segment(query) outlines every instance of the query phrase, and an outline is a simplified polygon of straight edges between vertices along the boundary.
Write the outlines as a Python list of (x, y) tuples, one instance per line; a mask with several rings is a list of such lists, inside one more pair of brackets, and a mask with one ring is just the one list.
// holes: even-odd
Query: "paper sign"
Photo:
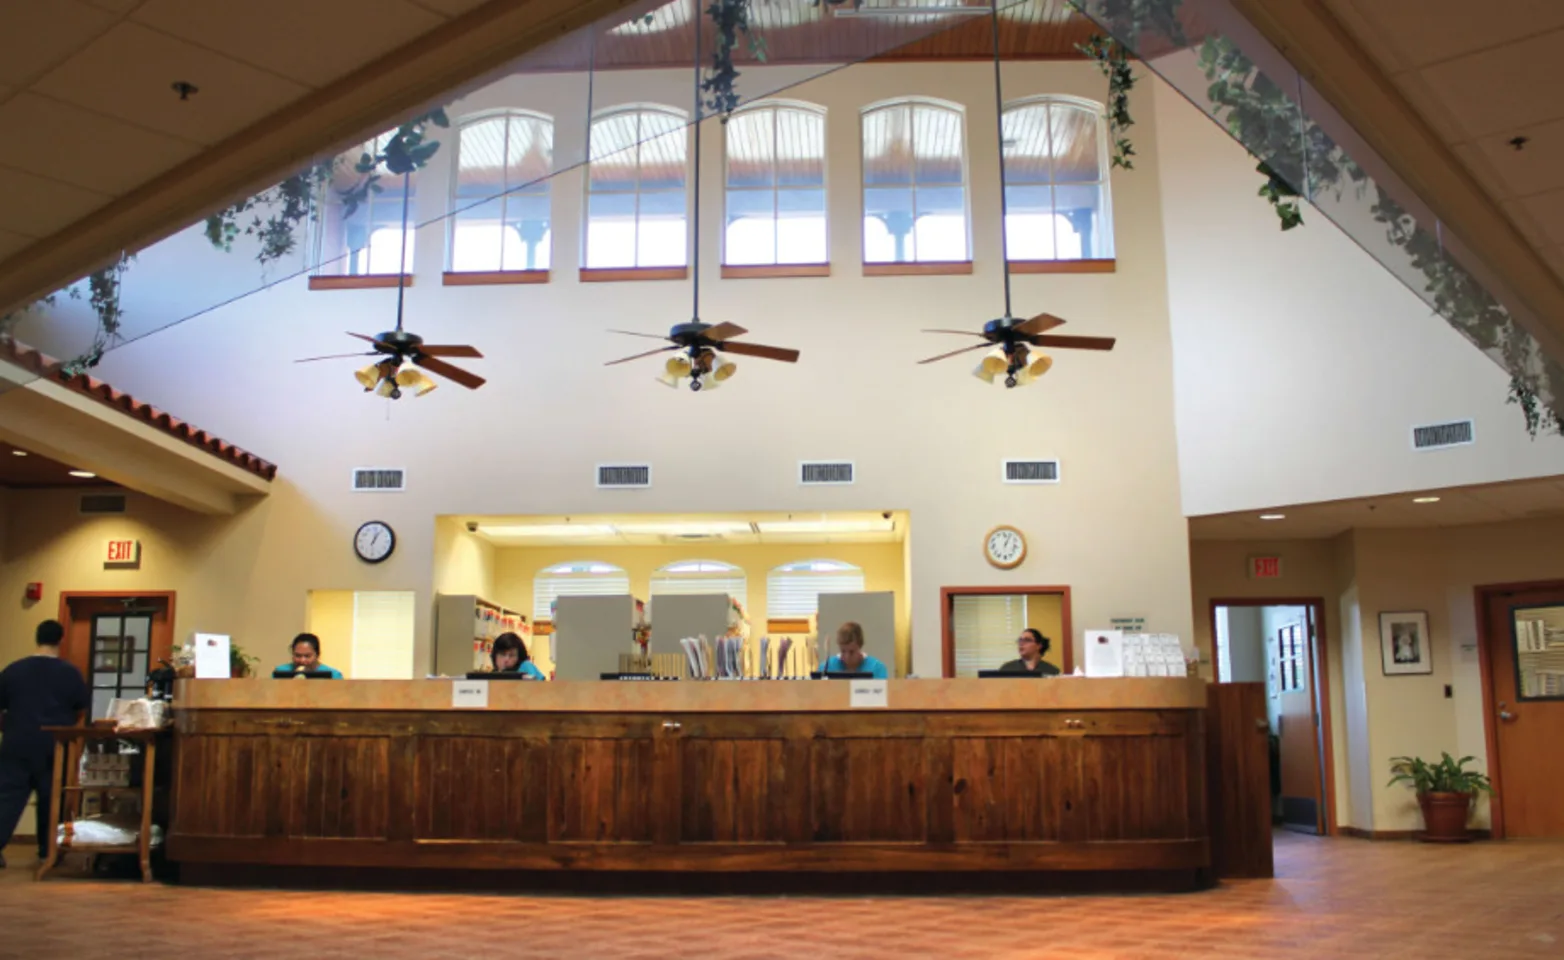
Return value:
[(888, 680), (854, 680), (848, 681), (850, 688), (850, 708), (886, 708), (888, 704)]
[(476, 681), (462, 680), (453, 681), (452, 708), (465, 708), (486, 709), (488, 705), (489, 691), (489, 681), (483, 680)]
[(232, 674), (230, 654), (231, 638), (226, 635), (196, 633), (194, 638), (196, 678), (202, 679), (230, 678)]
[(1124, 675), (1123, 634), (1116, 630), (1086, 630), (1085, 635), (1085, 674), (1089, 677), (1120, 677)]

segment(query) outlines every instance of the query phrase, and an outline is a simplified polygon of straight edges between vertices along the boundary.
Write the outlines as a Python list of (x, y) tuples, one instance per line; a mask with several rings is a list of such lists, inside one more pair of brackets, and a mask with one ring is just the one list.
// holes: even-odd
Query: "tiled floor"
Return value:
[(72, 868), (39, 884), (31, 880), (26, 847), (6, 850), (12, 868), (0, 872), (0, 957), (234, 958), (365, 957), (613, 957), (844, 958), (1193, 957), (1254, 958), (1443, 958), (1564, 957), (1564, 843), (1482, 843), (1457, 848), (1347, 839), (1325, 840), (1280, 833), (1277, 838), (1278, 879), (1227, 883), (1215, 891), (1167, 896), (629, 897), (269, 891), (175, 887), (86, 879)]

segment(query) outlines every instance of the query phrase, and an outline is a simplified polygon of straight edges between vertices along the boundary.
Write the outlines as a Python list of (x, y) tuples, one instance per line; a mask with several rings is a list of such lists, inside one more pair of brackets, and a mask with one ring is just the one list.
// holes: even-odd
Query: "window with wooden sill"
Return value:
[(664, 280), (682, 280), (688, 278), (688, 268), (684, 266), (666, 267), (581, 268), (579, 272), (579, 281), (584, 282), (659, 281)]
[(318, 275), (309, 277), (309, 290), (369, 289), (374, 288), (395, 288), (399, 285), (412, 286), (415, 278), (410, 274), (361, 274), (359, 275)]
[(1009, 263), (1010, 271), (1014, 274), (1079, 274), (1112, 273), (1116, 272), (1116, 259), (1107, 259), (1021, 260), (1012, 259)]
[(442, 285), (448, 286), (538, 284), (548, 283), (550, 279), (550, 270), (538, 270), (457, 271), (448, 271), (442, 274)]
[(827, 277), (831, 275), (830, 263), (792, 263), (788, 264), (724, 264), (721, 269), (721, 278), (726, 279)]
[(863, 264), (863, 276), (912, 276), (935, 275), (968, 275), (973, 273), (973, 265), (971, 260), (956, 261), (892, 262), (871, 262)]

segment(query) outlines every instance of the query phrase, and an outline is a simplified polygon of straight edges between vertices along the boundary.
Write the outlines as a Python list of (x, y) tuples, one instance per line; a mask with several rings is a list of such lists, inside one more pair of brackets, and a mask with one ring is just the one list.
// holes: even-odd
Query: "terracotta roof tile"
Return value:
[(9, 360), (41, 377), (46, 377), (82, 395), (93, 399), (179, 439), (183, 440), (268, 481), (274, 479), (277, 469), (276, 465), (223, 440), (150, 405), (137, 400), (132, 396), (86, 374), (69, 375), (64, 372), (62, 362), (9, 337), (0, 337), (0, 358)]

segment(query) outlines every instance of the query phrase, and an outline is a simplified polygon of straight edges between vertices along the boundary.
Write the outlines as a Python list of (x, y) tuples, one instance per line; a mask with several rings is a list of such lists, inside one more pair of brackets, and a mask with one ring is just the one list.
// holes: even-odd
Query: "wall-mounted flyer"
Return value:
[(1124, 677), (1123, 642), (1123, 633), (1118, 630), (1099, 630), (1087, 629), (1084, 636), (1084, 670), (1087, 677)]

